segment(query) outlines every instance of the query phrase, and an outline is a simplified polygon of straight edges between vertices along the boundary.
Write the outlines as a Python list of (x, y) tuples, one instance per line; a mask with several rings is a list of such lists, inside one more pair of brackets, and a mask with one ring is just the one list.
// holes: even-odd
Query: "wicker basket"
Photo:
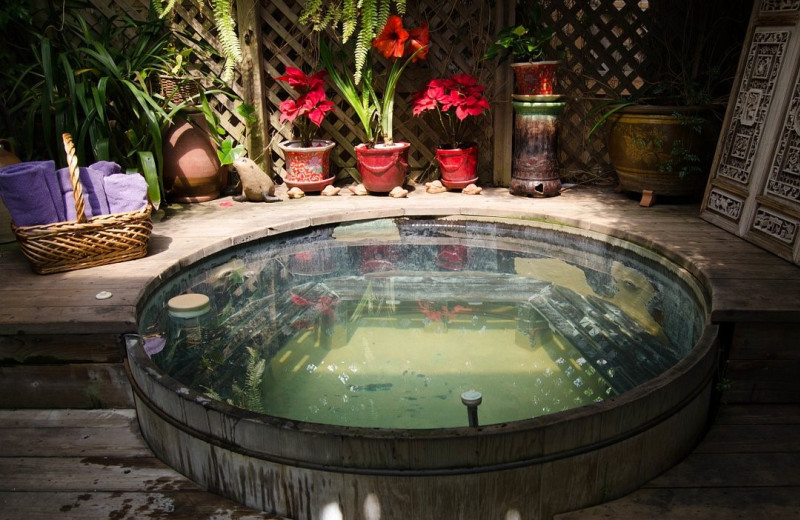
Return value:
[(150, 203), (142, 210), (98, 216), (88, 219), (85, 214), (83, 196), (74, 144), (69, 134), (63, 134), (63, 138), (75, 202), (77, 221), (21, 227), (11, 225), (23, 253), (31, 261), (34, 271), (40, 274), (46, 274), (92, 267), (144, 257), (152, 229)]
[(159, 79), (161, 95), (175, 104), (179, 104), (190, 100), (194, 97), (200, 95), (200, 87), (197, 79), (186, 77), (160, 76)]

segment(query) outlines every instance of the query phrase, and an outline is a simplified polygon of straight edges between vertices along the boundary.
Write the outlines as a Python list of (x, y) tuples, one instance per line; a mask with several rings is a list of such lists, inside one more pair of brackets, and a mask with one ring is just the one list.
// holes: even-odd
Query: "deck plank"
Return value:
[(554, 520), (644, 520), (648, 519), (669, 520), (721, 520), (736, 519), (759, 520), (800, 520), (800, 487), (772, 487), (772, 488), (680, 489), (647, 489), (637, 491), (623, 498), (608, 503), (578, 511), (556, 515)]
[(225, 520), (280, 520), (280, 517), (252, 510), (229, 500), (201, 491), (119, 492), (23, 492), (0, 492), (0, 520), (51, 520), (55, 518), (62, 520), (112, 520), (137, 519), (198, 520), (202, 519)]

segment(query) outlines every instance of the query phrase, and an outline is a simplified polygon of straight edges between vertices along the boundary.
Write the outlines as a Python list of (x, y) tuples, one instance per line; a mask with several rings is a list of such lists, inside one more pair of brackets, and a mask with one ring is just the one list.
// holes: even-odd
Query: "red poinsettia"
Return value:
[(477, 79), (468, 74), (454, 74), (448, 78), (430, 80), (426, 87), (414, 94), (412, 101), (413, 113), (417, 117), (429, 110), (436, 110), (444, 133), (448, 136), (449, 142), (443, 147), (456, 148), (461, 144), (462, 123), (467, 117), (480, 115), (490, 108), (489, 104), (483, 94), (486, 87), (478, 83)]
[(311, 146), (313, 136), (319, 128), (326, 113), (334, 108), (333, 102), (328, 100), (324, 88), (324, 78), (328, 73), (323, 70), (308, 76), (299, 69), (292, 67), (287, 67), (284, 75), (276, 78), (276, 80), (285, 81), (297, 91), (299, 95), (297, 99), (290, 99), (282, 102), (279, 107), (281, 112), (280, 123), (288, 122), (294, 124), (298, 130), (301, 146), (306, 147)]

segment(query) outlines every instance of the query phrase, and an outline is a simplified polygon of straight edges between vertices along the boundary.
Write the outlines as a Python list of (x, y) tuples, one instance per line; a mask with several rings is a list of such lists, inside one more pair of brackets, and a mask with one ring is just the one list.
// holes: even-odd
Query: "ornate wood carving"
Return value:
[(754, 156), (758, 148), (763, 132), (763, 128), (775, 89), (775, 83), (781, 69), (790, 35), (789, 30), (766, 30), (755, 33), (749, 49), (745, 68), (724, 143), (718, 170), (718, 175), (745, 185), (749, 184)]
[(762, 13), (779, 12), (788, 12), (800, 10), (800, 0), (762, 0), (760, 4), (760, 10)]
[(750, 42), (743, 57), (734, 95), (729, 103), (724, 133), (711, 174), (701, 217), (800, 265), (800, 135), (800, 0), (761, 0), (751, 21)]

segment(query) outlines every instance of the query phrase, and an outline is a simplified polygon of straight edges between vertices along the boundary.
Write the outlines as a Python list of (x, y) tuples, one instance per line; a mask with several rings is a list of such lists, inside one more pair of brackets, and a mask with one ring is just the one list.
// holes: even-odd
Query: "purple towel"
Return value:
[(148, 203), (147, 194), (148, 187), (146, 181), (143, 176), (137, 173), (127, 174), (120, 173), (107, 176), (104, 180), (104, 189), (108, 202), (109, 208), (111, 213), (119, 213), (139, 210), (145, 207)]
[[(110, 213), (109, 207), (104, 188), (104, 178), (111, 174), (116, 173), (112, 170), (120, 171), (120, 167), (114, 163), (102, 161), (87, 167), (79, 167), (79, 176), (84, 197), (85, 214), (87, 218)], [(74, 197), (68, 168), (63, 168), (57, 171), (58, 182), (61, 187), (62, 197), (65, 206), (66, 220), (73, 221), (77, 219)]]
[[(4, 167), (0, 171), (0, 193), (15, 225), (20, 226), (27, 226), (49, 224), (62, 220), (56, 208), (58, 203), (52, 197), (53, 192), (49, 189), (48, 179), (54, 177), (55, 165), (53, 161), (37, 161), (35, 162), (22, 162)], [(56, 189), (55, 193), (60, 199), (60, 192)]]

